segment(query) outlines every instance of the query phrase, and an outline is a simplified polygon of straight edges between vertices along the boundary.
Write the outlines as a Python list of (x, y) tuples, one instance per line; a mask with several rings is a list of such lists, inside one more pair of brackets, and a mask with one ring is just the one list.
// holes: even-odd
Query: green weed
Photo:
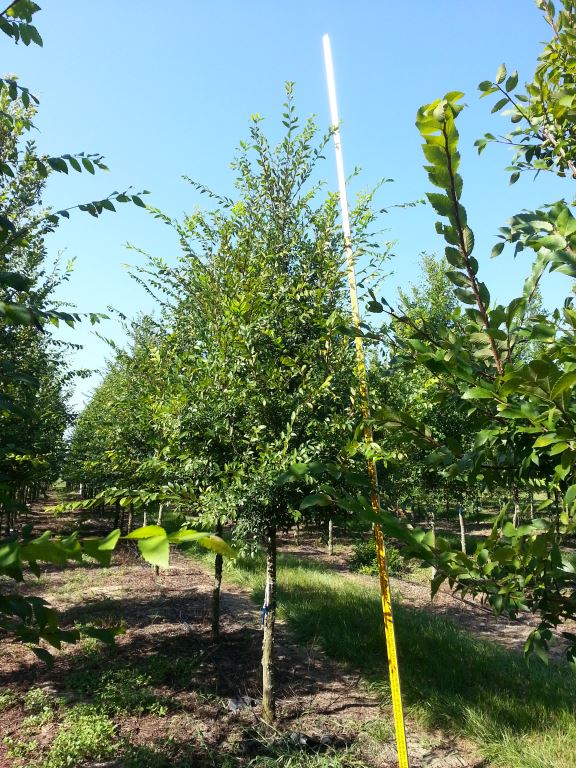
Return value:
[(38, 714), (46, 710), (50, 710), (57, 705), (57, 701), (45, 690), (41, 688), (32, 688), (23, 696), (23, 705), (25, 710), (34, 714)]
[[(379, 571), (375, 543), (373, 539), (357, 541), (353, 547), (353, 554), (349, 562), (349, 567), (354, 571), (369, 575), (378, 575)], [(410, 568), (407, 562), (396, 547), (387, 543), (386, 548), (386, 557), (388, 573), (392, 576), (398, 576), (403, 575), (409, 572)]]
[(49, 722), (53, 721), (55, 717), (54, 711), (50, 708), (46, 708), (36, 714), (30, 715), (23, 719), (21, 725), (21, 729), (24, 734), (33, 734), (40, 730), (41, 727)]
[(67, 713), (57, 734), (42, 762), (35, 765), (30, 768), (70, 768), (81, 764), (86, 761), (106, 760), (116, 754), (118, 750), (118, 743), (115, 724), (107, 717), (92, 706), (80, 705), (74, 707)]
[(27, 740), (17, 739), (9, 736), (3, 737), (3, 744), (5, 744), (7, 756), (13, 760), (20, 761), (25, 759), (38, 748), (38, 744), (36, 740), (32, 739)]
[(123, 713), (140, 715), (149, 714), (161, 717), (166, 715), (168, 711), (168, 701), (160, 698), (154, 694), (152, 687), (152, 680), (150, 676), (133, 670), (120, 669), (105, 672), (101, 677), (94, 695), (95, 702), (98, 710), (110, 715), (114, 715)]
[(19, 700), (19, 696), (14, 692), (8, 689), (7, 690), (0, 692), (0, 713), (5, 711), (13, 707), (17, 704)]
[(311, 754), (304, 752), (294, 752), (290, 753), (282, 752), (276, 756), (259, 756), (250, 761), (249, 766), (256, 768), (270, 768), (273, 766), (280, 768), (365, 768), (365, 762), (352, 751), (344, 751), (325, 754)]

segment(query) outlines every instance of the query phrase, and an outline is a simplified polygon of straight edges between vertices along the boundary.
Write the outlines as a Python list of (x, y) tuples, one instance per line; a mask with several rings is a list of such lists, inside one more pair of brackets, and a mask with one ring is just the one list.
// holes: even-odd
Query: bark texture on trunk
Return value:
[(128, 513), (127, 530), (127, 534), (131, 533), (133, 529), (133, 506), (131, 505), (130, 504)]
[(330, 517), (328, 524), (328, 554), (331, 558), (333, 555), (333, 521)]
[(266, 554), (266, 587), (263, 610), (263, 628), (262, 665), (262, 716), (265, 722), (271, 723), (275, 720), (276, 712), (274, 670), (274, 637), (276, 602), (276, 528), (270, 528), (267, 533), (266, 540), (267, 547)]
[(115, 505), (114, 527), (116, 529), (120, 527), (121, 519), (121, 508), (119, 502), (116, 502)]
[[(212, 622), (211, 627), (213, 636), (217, 639), (220, 633), (220, 604), (221, 588), (223, 564), (223, 556), (220, 554), (216, 554), (214, 564), (214, 584), (212, 596)], [(219, 521), (216, 527), (216, 535), (222, 536), (222, 525)]]
[(519, 491), (517, 486), (514, 486), (512, 496), (513, 494), (513, 502), (514, 508), (513, 519), (513, 523), (514, 527), (518, 527), (520, 520), (520, 508)]
[[(160, 526), (162, 525), (163, 515), (163, 506), (161, 503), (159, 506), (157, 521), (157, 525)], [(154, 566), (155, 574), (157, 576), (159, 576), (160, 570), (159, 566)]]
[(458, 511), (459, 522), (460, 528), (461, 550), (466, 555), (466, 538), (465, 531), (464, 514), (464, 510), (463, 506), (459, 506)]
[[(430, 529), (433, 534), (433, 543), (435, 546), (436, 540), (436, 521), (435, 508), (431, 505), (429, 512), (429, 519)], [(432, 579), (436, 576), (437, 571), (435, 567), (432, 567)]]

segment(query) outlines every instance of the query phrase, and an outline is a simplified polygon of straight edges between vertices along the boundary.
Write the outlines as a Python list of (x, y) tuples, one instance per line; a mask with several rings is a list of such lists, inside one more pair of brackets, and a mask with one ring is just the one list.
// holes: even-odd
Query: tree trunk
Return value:
[[(214, 564), (214, 584), (212, 598), (212, 626), (211, 626), (213, 637), (217, 639), (220, 633), (220, 604), (221, 588), (223, 564), (223, 556), (220, 554), (216, 554)], [(222, 525), (219, 520), (216, 527), (216, 535), (222, 536)]]
[(556, 533), (559, 534), (560, 530), (560, 517), (561, 507), (559, 503), (559, 495), (558, 490), (554, 489), (554, 495), (555, 521)]
[(513, 518), (513, 526), (517, 528), (520, 520), (520, 509), (519, 494), (518, 487), (514, 485), (512, 493), (514, 509)]
[(529, 516), (531, 521), (535, 520), (534, 519), (534, 495), (532, 490), (530, 490), (529, 493)]
[(275, 720), (276, 714), (274, 680), (274, 635), (276, 604), (276, 531), (273, 527), (268, 530), (266, 538), (267, 543), (266, 566), (266, 588), (263, 609), (263, 623), (264, 627), (262, 653), (262, 716), (265, 722), (270, 724)]
[(143, 520), (142, 524), (144, 528), (145, 527), (147, 526), (147, 507), (145, 507), (143, 513)]
[(131, 532), (133, 528), (133, 505), (131, 505), (130, 504), (128, 513), (127, 530), (127, 534), (131, 533)]
[(458, 513), (460, 529), (461, 551), (466, 555), (466, 539), (465, 532), (464, 513), (464, 509), (461, 504), (458, 508)]
[(114, 524), (114, 529), (120, 528), (121, 508), (119, 502), (115, 502), (115, 511)]
[[(436, 530), (435, 509), (433, 505), (430, 506), (429, 519), (430, 529), (433, 535), (433, 541), (434, 547), (436, 540)], [(432, 579), (434, 579), (436, 575), (437, 571), (433, 565), (432, 570)]]
[[(162, 525), (163, 517), (163, 506), (161, 503), (159, 506), (157, 521), (157, 525), (160, 526)], [(159, 566), (154, 566), (155, 575), (159, 577), (160, 570)]]
[(331, 558), (333, 555), (333, 521), (330, 517), (328, 524), (328, 554)]

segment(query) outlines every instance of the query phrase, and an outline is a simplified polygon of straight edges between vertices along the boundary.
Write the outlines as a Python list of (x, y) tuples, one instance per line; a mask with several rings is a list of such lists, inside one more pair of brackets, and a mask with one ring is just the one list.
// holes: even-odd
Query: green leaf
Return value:
[(505, 87), (507, 92), (513, 91), (516, 87), (518, 83), (518, 75), (517, 71), (515, 71), (507, 78)]
[(568, 506), (572, 504), (576, 498), (576, 484), (572, 484), (567, 490), (564, 497), (565, 502)]
[(32, 282), (31, 279), (21, 274), (16, 272), (0, 271), (0, 285), (11, 287), (18, 291), (24, 291), (31, 286)]
[(492, 258), (496, 257), (501, 254), (505, 246), (505, 242), (499, 242), (492, 248), (491, 255)]
[(453, 207), (452, 202), (448, 196), (438, 193), (425, 193), (432, 206), (437, 213), (442, 216), (451, 216), (453, 212)]
[(129, 539), (143, 539), (152, 537), (165, 536), (167, 535), (165, 529), (157, 525), (149, 525), (134, 530), (122, 538)]
[(576, 383), (576, 371), (571, 371), (563, 374), (557, 379), (552, 388), (551, 393), (551, 398), (554, 399), (567, 390), (573, 388)]
[(549, 433), (539, 436), (534, 443), (534, 448), (545, 447), (559, 441), (560, 439), (554, 431), (553, 433)]
[(151, 564), (165, 569), (169, 567), (169, 559), (170, 545), (167, 537), (164, 531), (163, 535), (154, 536), (149, 538), (138, 540), (137, 545), (143, 559)]
[(474, 245), (474, 235), (472, 231), (469, 227), (465, 227), (463, 235), (464, 235), (464, 245), (467, 252), (469, 255), (473, 251)]
[(534, 247), (540, 248), (544, 247), (551, 250), (562, 250), (566, 248), (567, 244), (566, 239), (560, 235), (547, 235), (537, 240)]
[(109, 565), (111, 561), (111, 555), (120, 537), (120, 530), (116, 529), (107, 536), (100, 539), (84, 539), (82, 542), (82, 548), (87, 555), (94, 558), (102, 565)]
[(236, 554), (235, 550), (221, 538), (213, 534), (207, 534), (199, 539), (198, 542), (201, 546), (220, 555), (231, 558), (235, 558)]
[(491, 399), (494, 397), (494, 393), (487, 389), (480, 387), (472, 387), (464, 392), (461, 397), (466, 400), (467, 399)]
[(51, 653), (47, 649), (37, 646), (31, 646), (30, 649), (34, 654), (50, 668), (52, 668), (54, 664), (54, 659)]
[(550, 449), (549, 454), (550, 456), (554, 456), (564, 452), (571, 446), (566, 442), (558, 442)]
[(323, 507), (330, 506), (333, 502), (332, 498), (328, 495), (324, 493), (314, 493), (304, 498), (300, 504), (300, 509), (303, 510), (311, 507), (318, 506)]
[(495, 78), (495, 83), (500, 84), (505, 80), (507, 73), (506, 67), (503, 63), (498, 69)]
[(447, 260), (450, 265), (458, 268), (462, 268), (465, 266), (465, 262), (461, 252), (456, 248), (449, 246), (445, 248), (445, 255)]
[(63, 158), (59, 157), (47, 157), (47, 162), (53, 170), (64, 173), (68, 174), (68, 166), (66, 162)]
[(492, 106), (491, 113), (495, 113), (499, 111), (509, 103), (509, 101), (507, 98), (503, 98), (499, 100)]

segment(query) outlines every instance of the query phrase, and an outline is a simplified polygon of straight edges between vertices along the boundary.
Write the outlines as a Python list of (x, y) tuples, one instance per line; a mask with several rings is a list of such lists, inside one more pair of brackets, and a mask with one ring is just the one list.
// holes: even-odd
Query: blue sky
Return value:
[[(363, 168), (351, 191), (368, 188), (384, 176), (395, 181), (384, 186), (377, 202), (383, 206), (422, 198), (428, 188), (414, 119), (417, 108), (451, 90), (465, 91), (468, 108), (460, 119), (464, 200), (475, 235), (482, 276), (498, 301), (518, 295), (529, 262), (515, 261), (505, 252), (496, 260), (488, 259), (496, 231), (512, 213), (570, 195), (569, 182), (553, 178), (525, 179), (509, 187), (506, 149), (490, 147), (479, 159), (472, 142), (485, 131), (504, 132), (508, 127), (503, 117), (490, 115), (491, 101), (478, 99), (477, 83), (493, 76), (501, 61), (519, 72), (521, 81), (531, 78), (542, 41), (548, 39), (548, 30), (532, 0), (415, 0), (411, 3), (298, 0), (286, 4), (271, 0), (200, 2), (174, 0), (162, 7), (150, 0), (101, 0), (97, 3), (45, 0), (35, 22), (44, 39), (44, 48), (15, 46), (5, 37), (1, 42), (5, 72), (14, 73), (41, 98), (37, 142), (40, 150), (52, 154), (83, 151), (103, 153), (111, 172), (50, 179), (44, 202), (57, 208), (101, 197), (116, 189), (151, 190), (148, 201), (175, 217), (207, 203), (180, 178), (184, 173), (220, 192), (230, 193), (234, 177), (229, 165), (239, 140), (247, 136), (249, 116), (262, 113), (273, 137), (277, 137), (285, 80), (296, 81), (296, 106), (301, 117), (314, 113), (322, 130), (328, 127), (329, 117), (322, 53), (322, 34), (330, 34), (335, 65), (346, 171)], [(51, 254), (76, 259), (76, 271), (60, 295), (83, 311), (104, 311), (111, 304), (129, 316), (152, 309), (152, 301), (129, 277), (125, 264), (143, 260), (124, 246), (128, 242), (150, 253), (172, 259), (179, 248), (170, 230), (141, 209), (126, 206), (97, 220), (78, 213), (47, 242)], [(443, 251), (431, 209), (420, 207), (383, 216), (384, 237), (396, 242), (386, 298), (417, 278), (419, 253)], [(101, 369), (110, 351), (85, 323), (65, 336), (85, 346), (75, 359), (78, 366)], [(551, 307), (569, 291), (568, 278), (554, 275), (544, 290), (545, 302)], [(320, 171), (332, 189), (337, 187), (332, 153)], [(115, 319), (99, 326), (102, 334), (119, 340), (123, 337)], [(80, 382), (74, 401), (80, 405), (98, 379)]]

